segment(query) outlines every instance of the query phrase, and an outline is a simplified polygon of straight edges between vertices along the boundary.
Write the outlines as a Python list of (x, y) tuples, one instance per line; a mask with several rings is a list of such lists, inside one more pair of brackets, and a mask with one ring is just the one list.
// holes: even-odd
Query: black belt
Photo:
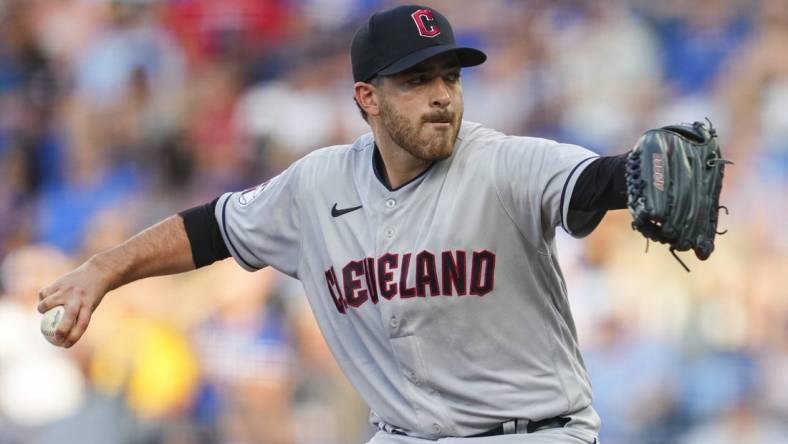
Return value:
[[(563, 428), (570, 420), (570, 418), (562, 417), (554, 417), (536, 421), (530, 421), (522, 419), (515, 419), (502, 424), (492, 429), (482, 433), (470, 436), (469, 438), (493, 436), (506, 434), (527, 433), (533, 433), (542, 430), (554, 428)], [(522, 431), (524, 425), (525, 432)]]

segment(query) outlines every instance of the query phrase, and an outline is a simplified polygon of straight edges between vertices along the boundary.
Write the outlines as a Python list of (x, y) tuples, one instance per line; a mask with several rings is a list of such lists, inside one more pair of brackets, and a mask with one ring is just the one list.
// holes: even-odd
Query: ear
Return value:
[(380, 114), (378, 98), (378, 91), (376, 86), (372, 84), (364, 82), (356, 82), (354, 85), (354, 97), (359, 106), (370, 116), (376, 116)]

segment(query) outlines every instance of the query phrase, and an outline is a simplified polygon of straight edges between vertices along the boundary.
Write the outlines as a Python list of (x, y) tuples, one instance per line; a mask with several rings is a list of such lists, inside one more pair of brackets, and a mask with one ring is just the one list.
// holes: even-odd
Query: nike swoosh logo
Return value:
[(337, 203), (335, 203), (332, 208), (331, 211), (331, 215), (334, 217), (338, 217), (343, 215), (354, 211), (359, 209), (363, 207), (364, 206), (360, 205), (355, 207), (340, 209), (337, 208)]

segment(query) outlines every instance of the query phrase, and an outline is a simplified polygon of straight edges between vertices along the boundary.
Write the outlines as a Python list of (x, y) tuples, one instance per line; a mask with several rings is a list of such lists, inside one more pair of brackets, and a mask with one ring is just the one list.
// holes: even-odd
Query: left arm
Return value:
[(627, 153), (615, 156), (602, 156), (592, 161), (581, 173), (574, 188), (569, 205), (570, 226), (571, 224), (572, 211), (591, 211), (625, 209), (627, 205), (627, 191), (625, 173)]

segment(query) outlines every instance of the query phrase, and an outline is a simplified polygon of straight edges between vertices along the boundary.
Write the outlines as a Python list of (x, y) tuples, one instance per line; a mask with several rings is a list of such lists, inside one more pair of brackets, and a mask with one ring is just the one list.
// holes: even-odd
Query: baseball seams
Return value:
[(55, 344), (55, 332), (65, 312), (65, 308), (61, 305), (48, 310), (42, 317), (41, 322), (41, 331), (45, 338), (51, 343)]

